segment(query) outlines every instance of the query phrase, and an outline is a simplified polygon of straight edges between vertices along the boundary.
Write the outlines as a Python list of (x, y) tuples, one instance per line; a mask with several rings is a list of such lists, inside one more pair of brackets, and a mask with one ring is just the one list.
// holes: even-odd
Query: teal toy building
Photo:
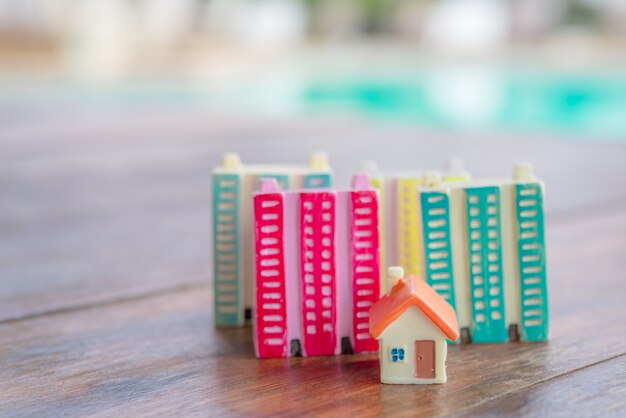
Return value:
[(228, 153), (223, 156), (222, 165), (213, 170), (213, 200), (214, 302), (215, 322), (217, 326), (239, 326), (244, 324), (246, 320), (251, 318), (255, 295), (254, 282), (254, 239), (252, 195), (258, 188), (261, 178), (275, 178), (282, 190), (321, 188), (331, 187), (333, 178), (327, 156), (321, 152), (312, 155), (308, 166), (274, 165), (243, 165), (238, 154)]
[(466, 182), (443, 182), (436, 176), (426, 177), (417, 192), (422, 220), (425, 280), (456, 309), (461, 329), (461, 337), (465, 342), (488, 343), (506, 342), (511, 340), (540, 341), (547, 339), (549, 325), (544, 228), (544, 184), (533, 177), (531, 165), (516, 165), (513, 180), (477, 180)]

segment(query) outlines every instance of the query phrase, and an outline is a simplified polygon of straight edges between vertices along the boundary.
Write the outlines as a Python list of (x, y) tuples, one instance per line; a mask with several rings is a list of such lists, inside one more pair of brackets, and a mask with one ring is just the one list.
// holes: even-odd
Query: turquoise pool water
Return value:
[(385, 80), (367, 79), (357, 79), (311, 83), (302, 94), (302, 100), (307, 110), (313, 112), (346, 112), (364, 115), (383, 121), (392, 121), (454, 129), (536, 131), (551, 131), (575, 134), (605, 136), (626, 142), (626, 77), (616, 76), (585, 75), (569, 76), (532, 74), (516, 75), (453, 72), (441, 74), (423, 74), (412, 79)]
[(626, 143), (626, 72), (605, 74), (595, 73), (563, 74), (510, 69), (486, 70), (482, 68), (474, 70), (447, 68), (389, 73), (357, 72), (352, 70), (320, 76), (291, 73), (255, 77), (246, 81), (223, 83), (198, 79), (136, 79), (96, 84), (82, 84), (69, 80), (28, 85), (26, 91), (18, 82), (0, 82), (0, 108), (35, 103), (56, 106), (60, 103), (90, 106), (140, 107), (144, 106), (205, 107), (245, 113), (283, 117), (330, 116), (334, 118), (357, 117), (372, 123), (392, 123), (461, 131), (539, 133), (561, 133), (568, 138), (584, 137)]

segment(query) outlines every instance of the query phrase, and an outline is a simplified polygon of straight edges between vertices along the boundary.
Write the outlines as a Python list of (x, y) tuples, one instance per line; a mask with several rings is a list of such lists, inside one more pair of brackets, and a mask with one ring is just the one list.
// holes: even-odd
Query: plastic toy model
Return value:
[(513, 180), (481, 180), (459, 183), (446, 183), (435, 177), (425, 179), (418, 191), (418, 198), (422, 207), (423, 242), (425, 266), (425, 280), (455, 308), (459, 318), (462, 342), (491, 343), (514, 341), (542, 341), (547, 339), (549, 326), (544, 229), (543, 184), (533, 176), (531, 165), (520, 164), (515, 167)]
[(295, 189), (325, 188), (332, 186), (332, 172), (326, 154), (316, 153), (311, 156), (309, 166), (269, 165), (244, 165), (237, 154), (229, 153), (224, 155), (222, 165), (213, 170), (213, 238), (214, 260), (214, 300), (215, 322), (217, 326), (242, 326), (251, 316), (255, 297), (254, 284), (254, 240), (252, 194), (258, 187), (261, 178), (274, 178), (282, 190)]
[(389, 267), (388, 272), (390, 283), (390, 291), (374, 304), (370, 310), (369, 327), (371, 336), (379, 341), (380, 378), (382, 383), (397, 384), (424, 384), (445, 383), (447, 379), (446, 373), (447, 339), (454, 340), (459, 339), (459, 331), (456, 314), (452, 306), (423, 280), (413, 274), (405, 276), (402, 267)]
[(257, 356), (263, 358), (273, 357), (337, 355), (343, 353), (375, 352), (379, 347), (368, 333), (369, 308), (380, 298), (379, 267), (378, 192), (370, 186), (368, 176), (355, 176), (351, 190), (339, 191), (331, 189), (292, 191), (281, 191), (274, 179), (262, 179), (260, 191), (254, 197), (255, 248), (256, 258), (256, 307), (253, 317), (253, 337)]
[[(383, 239), (381, 246), (381, 266), (401, 266), (409, 274), (415, 274), (422, 277), (424, 273), (424, 266), (422, 242), (422, 230), (420, 201), (416, 197), (416, 189), (421, 186), (428, 173), (424, 171), (417, 171), (394, 173), (381, 173), (374, 161), (363, 162), (363, 172), (370, 176), (372, 185), (379, 190), (381, 198), (381, 235)], [(441, 174), (437, 173), (445, 184), (469, 181), (472, 177), (465, 171), (463, 159), (451, 158), (448, 162), (446, 170)], [(386, 280), (381, 276), (382, 289), (386, 290)]]

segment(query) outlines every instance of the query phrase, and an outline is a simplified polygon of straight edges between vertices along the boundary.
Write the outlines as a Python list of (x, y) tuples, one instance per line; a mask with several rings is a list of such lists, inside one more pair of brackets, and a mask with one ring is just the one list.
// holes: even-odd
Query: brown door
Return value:
[(415, 369), (414, 377), (418, 378), (432, 379), (436, 377), (435, 366), (435, 342), (431, 340), (420, 340), (415, 342), (415, 347), (414, 351), (415, 355), (414, 361)]

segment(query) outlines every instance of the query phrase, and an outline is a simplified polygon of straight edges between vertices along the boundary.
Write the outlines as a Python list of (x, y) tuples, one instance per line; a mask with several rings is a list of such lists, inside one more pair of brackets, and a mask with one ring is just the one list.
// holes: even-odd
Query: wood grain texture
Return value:
[[(424, 131), (409, 127), (375, 127), (354, 121), (260, 119), (216, 114), (199, 109), (108, 109), (100, 107), (60, 109), (46, 104), (2, 110), (0, 139), (0, 415), (5, 416), (155, 416), (324, 416), (565, 415), (626, 415), (624, 384), (626, 264), (626, 187), (626, 148), (618, 144), (586, 143), (559, 138), (486, 137)], [(246, 162), (305, 162), (310, 151), (328, 149), (340, 183), (344, 186), (362, 159), (376, 159), (383, 169), (439, 168), (449, 155), (462, 155), (475, 176), (501, 176), (509, 173), (514, 161), (532, 161), (539, 176), (547, 182), (549, 280), (553, 334), (549, 343), (457, 346), (450, 347), (447, 385), (426, 387), (379, 385), (377, 356), (352, 356), (258, 361), (254, 359), (249, 329), (216, 330), (213, 326), (210, 281), (210, 171), (224, 151), (239, 151)]]
[(217, 114), (196, 108), (106, 108), (90, 106), (58, 109), (52, 104), (4, 109), (0, 138), (0, 322), (166, 292), (207, 283), (210, 270), (210, 171), (224, 151), (240, 151), (244, 162), (305, 162), (312, 151), (328, 150), (340, 184), (344, 185), (363, 159), (376, 159), (384, 170), (420, 168), (439, 169), (450, 155), (463, 155), (469, 170), (477, 176), (501, 176), (510, 174), (513, 162), (532, 161), (538, 175), (548, 183), (547, 210), (556, 214), (626, 197), (623, 180), (626, 176), (626, 148), (617, 144), (587, 143), (566, 138), (535, 138), (508, 135), (487, 136), (418, 130), (413, 127), (373, 126), (354, 121), (322, 120), (277, 120)]
[(435, 386), (379, 385), (376, 355), (262, 360), (254, 359), (249, 328), (217, 330), (212, 325), (211, 292), (207, 286), (65, 312), (0, 324), (0, 412), (7, 416), (33, 415), (108, 416), (114, 415), (215, 416), (388, 416), (507, 415), (558, 415), (562, 410), (592, 416), (597, 411), (620, 416), (626, 412), (626, 399), (623, 395), (624, 368), (626, 304), (622, 303), (626, 291), (624, 250), (626, 243), (626, 205), (622, 204), (581, 215), (570, 215), (550, 223), (547, 231), (552, 319), (551, 341), (537, 344), (467, 345), (450, 347), (448, 362), (449, 384)]
[(537, 385), (533, 385), (510, 394), (489, 401), (463, 412), (469, 415), (498, 416), (523, 415), (529, 417), (596, 417), (623, 416), (626, 396), (626, 355), (622, 355), (597, 365), (588, 366)]

